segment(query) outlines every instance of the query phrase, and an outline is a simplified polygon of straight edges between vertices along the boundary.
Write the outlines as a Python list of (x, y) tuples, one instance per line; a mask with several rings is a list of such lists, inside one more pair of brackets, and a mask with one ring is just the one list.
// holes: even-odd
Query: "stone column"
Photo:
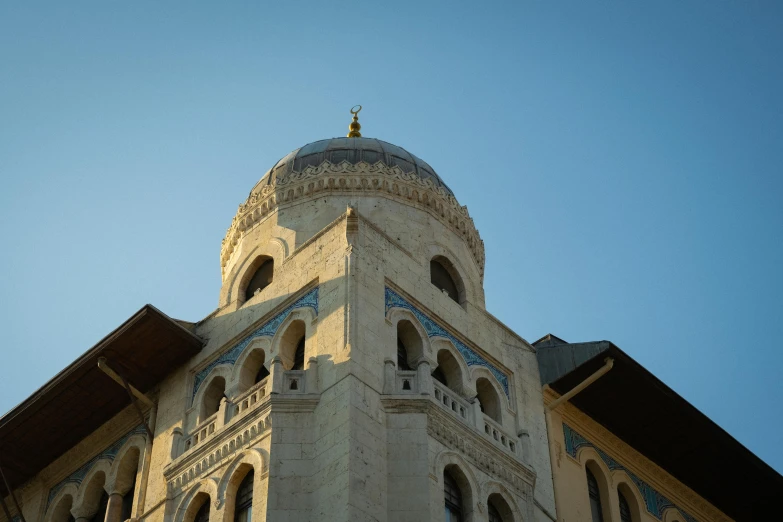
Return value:
[(105, 519), (105, 522), (124, 522), (121, 520), (123, 495), (115, 491), (109, 495)]
[(428, 359), (422, 358), (417, 362), (417, 377), (420, 395), (431, 395), (433, 387), (431, 372), (431, 365)]
[(383, 394), (393, 394), (395, 390), (396, 372), (396, 368), (394, 360), (390, 358), (386, 358), (384, 361), (384, 377)]
[(531, 455), (530, 436), (528, 430), (520, 430), (518, 433), (518, 437), (522, 461), (527, 464), (531, 464)]
[(473, 411), (474, 421), (474, 425), (483, 433), (485, 433), (485, 424), (483, 416), (483, 412), (481, 411), (481, 407), (480, 402), (476, 395), (471, 399), (471, 403)]
[(283, 392), (283, 364), (280, 356), (275, 356), (272, 361), (270, 369), (271, 391), (272, 394), (278, 394)]
[(226, 424), (227, 424), (227, 420), (226, 416), (230, 404), (226, 397), (222, 397), (219, 405), (218, 412), (216, 418), (216, 424), (215, 429), (218, 430)]
[(316, 357), (310, 357), (308, 361), (308, 365), (306, 373), (305, 393), (318, 393), (318, 362)]

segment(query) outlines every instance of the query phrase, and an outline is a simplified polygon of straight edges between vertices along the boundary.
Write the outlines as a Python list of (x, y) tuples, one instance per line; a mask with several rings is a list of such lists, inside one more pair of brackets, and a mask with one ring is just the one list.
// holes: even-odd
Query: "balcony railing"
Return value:
[(494, 443), (499, 446), (501, 446), (512, 453), (516, 454), (517, 445), (512, 437), (505, 432), (500, 424), (485, 414), (482, 415), (483, 431), (484, 435)]
[(242, 416), (259, 405), (269, 392), (269, 379), (268, 377), (254, 385), (245, 392), (232, 401), (236, 406), (236, 417)]
[(449, 411), (464, 422), (471, 424), (473, 423), (471, 412), (472, 408), (470, 404), (456, 393), (440, 383), (433, 380), (434, 388), (434, 394), (436, 402), (443, 408)]
[(202, 443), (210, 437), (216, 432), (217, 426), (218, 415), (220, 412), (218, 411), (197, 425), (192, 432), (191, 436), (185, 439), (185, 445), (184, 452)]

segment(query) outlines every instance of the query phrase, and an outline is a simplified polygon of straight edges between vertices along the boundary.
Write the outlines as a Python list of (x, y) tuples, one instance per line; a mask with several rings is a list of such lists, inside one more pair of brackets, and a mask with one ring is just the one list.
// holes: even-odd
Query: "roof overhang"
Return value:
[(143, 392), (149, 391), (172, 370), (200, 351), (204, 343), (199, 337), (151, 305), (146, 305), (124, 323), (49, 381), (23, 402), (0, 418), (0, 459), (3, 471), (12, 488), (17, 488), (131, 403), (127, 391), (98, 368), (98, 357), (105, 357), (110, 367), (124, 375), (128, 382)]
[(572, 404), (735, 520), (760, 520), (777, 511), (777, 499), (783, 489), (783, 477), (725, 431), (611, 342), (601, 341), (593, 343), (559, 344), (539, 347), (537, 352), (543, 382), (562, 396), (603, 366), (607, 356), (614, 359), (614, 368), (569, 400)]

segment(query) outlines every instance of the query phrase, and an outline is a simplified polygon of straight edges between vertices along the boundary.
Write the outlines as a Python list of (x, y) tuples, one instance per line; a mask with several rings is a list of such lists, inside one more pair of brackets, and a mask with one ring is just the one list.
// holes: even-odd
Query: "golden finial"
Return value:
[(347, 137), (351, 138), (362, 137), (360, 132), (361, 126), (358, 121), (358, 114), (362, 109), (362, 105), (355, 105), (350, 111), (353, 116), (353, 120), (349, 127), (349, 131)]

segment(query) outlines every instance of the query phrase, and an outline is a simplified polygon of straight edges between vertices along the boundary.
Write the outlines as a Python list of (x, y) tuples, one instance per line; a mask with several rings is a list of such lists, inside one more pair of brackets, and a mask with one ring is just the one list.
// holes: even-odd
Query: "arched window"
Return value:
[(436, 367), (435, 370), (433, 370), (431, 374), (434, 379), (439, 382), (445, 386), (448, 386), (445, 375), (440, 367)]
[(511, 522), (513, 519), (512, 511), (509, 505), (503, 497), (503, 496), (498, 493), (494, 493), (489, 496), (487, 503), (489, 522)]
[(247, 474), (241, 483), (237, 491), (235, 509), (234, 522), (252, 522), (252, 509), (253, 491), (254, 471), (251, 469)]
[(103, 489), (102, 489), (100, 498), (98, 504), (98, 509), (96, 513), (90, 518), (91, 522), (103, 522), (105, 519), (109, 497), (107, 492)]
[(279, 351), (285, 370), (303, 370), (306, 348), (306, 328), (303, 320), (297, 319), (291, 322), (287, 327), (280, 340)]
[(423, 356), (423, 342), (420, 333), (411, 321), (407, 319), (402, 319), (397, 324), (397, 366), (398, 370), (412, 370), (414, 365)]
[(621, 522), (632, 522), (631, 508), (623, 493), (618, 490), (618, 496)]
[(123, 521), (130, 519), (132, 514), (133, 503), (136, 481), (135, 475), (133, 481), (128, 492), (124, 494), (122, 500), (121, 515), (120, 520)]
[(225, 379), (221, 376), (217, 376), (211, 380), (204, 393), (201, 411), (200, 422), (204, 420), (218, 411), (221, 401), (225, 396)]
[(254, 383), (258, 383), (270, 375), (270, 373), (268, 369), (263, 365), (262, 365), (255, 376)]
[(461, 368), (454, 355), (447, 349), (441, 349), (437, 355), (437, 367), (432, 373), (433, 378), (444, 384), (450, 389), (458, 393), (462, 393), (463, 389), (463, 380)]
[(209, 522), (209, 513), (210, 503), (208, 498), (202, 504), (196, 513), (195, 517), (193, 522)]
[(592, 522), (603, 522), (603, 512), (601, 502), (600, 490), (597, 479), (590, 469), (586, 469), (587, 483), (591, 510)]
[(70, 511), (73, 503), (73, 497), (70, 495), (64, 495), (57, 504), (52, 513), (51, 522), (72, 522), (74, 518)]
[(492, 504), (488, 504), (488, 516), (489, 522), (503, 522), (502, 518), (497, 510)]
[(444, 488), (445, 510), (445, 522), (463, 522), (462, 495), (456, 480), (453, 477), (448, 471), (444, 471)]
[(481, 377), (476, 380), (477, 396), (482, 412), (497, 422), (502, 424), (501, 411), (501, 401), (495, 388), (487, 378)]
[(430, 261), (431, 283), (443, 292), (444, 292), (453, 300), (458, 303), (464, 302), (464, 292), (462, 283), (456, 270), (451, 262), (446, 258), (442, 256), (437, 256)]
[(398, 336), (397, 343), (397, 369), (403, 371), (410, 371), (411, 368), (408, 362), (408, 356), (406, 348), (401, 339)]
[(292, 370), (304, 370), (305, 341), (305, 337), (303, 335), (298, 342), (296, 348)]
[(258, 293), (272, 283), (274, 270), (274, 262), (273, 258), (263, 257), (256, 260), (251, 267), (249, 271), (253, 274), (250, 278), (245, 288), (245, 301), (252, 299)]

